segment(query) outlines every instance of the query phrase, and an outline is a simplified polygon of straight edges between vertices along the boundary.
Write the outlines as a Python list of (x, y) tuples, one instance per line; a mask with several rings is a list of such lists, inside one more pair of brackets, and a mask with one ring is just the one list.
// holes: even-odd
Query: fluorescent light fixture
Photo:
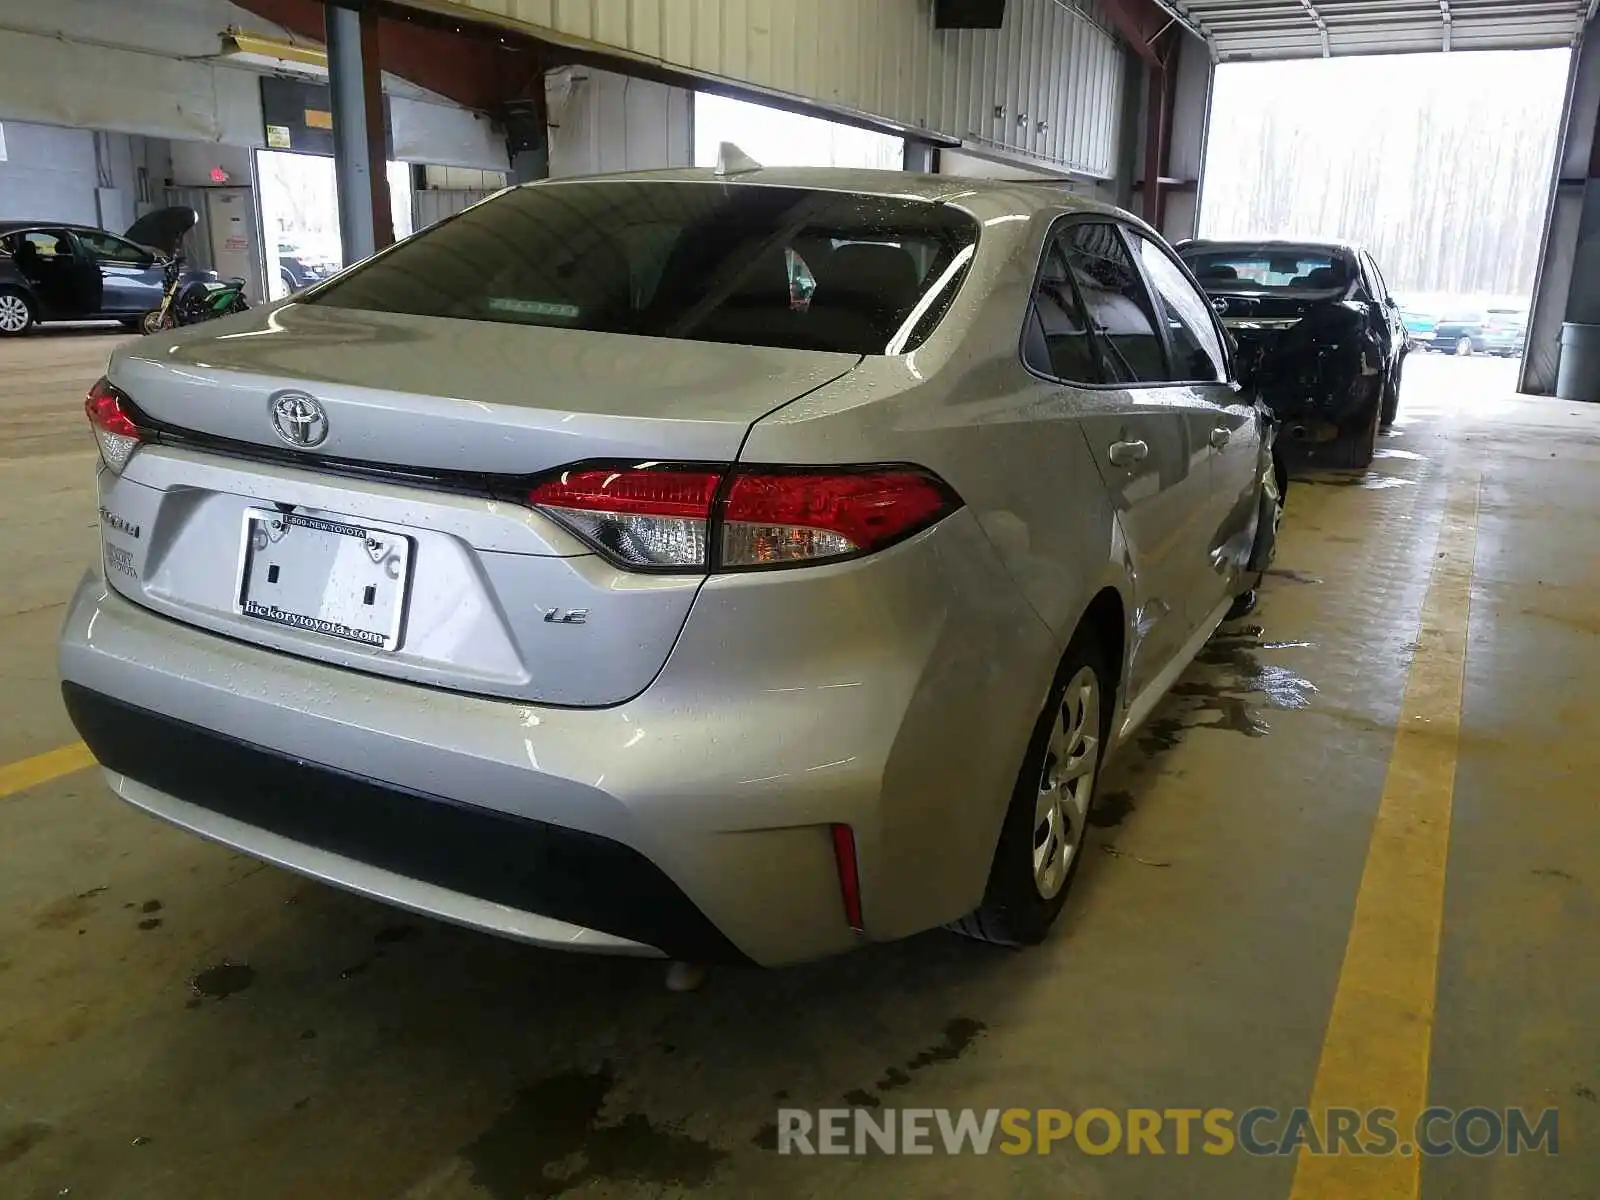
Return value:
[(221, 35), (221, 56), (239, 65), (267, 71), (287, 73), (321, 79), (328, 77), (327, 54), (321, 47), (299, 44), (268, 36), (247, 33), (236, 29), (229, 29)]

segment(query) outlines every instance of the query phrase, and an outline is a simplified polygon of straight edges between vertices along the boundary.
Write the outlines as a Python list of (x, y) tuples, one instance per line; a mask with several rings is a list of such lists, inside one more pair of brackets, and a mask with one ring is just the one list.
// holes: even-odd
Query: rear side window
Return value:
[(1189, 280), (1161, 247), (1142, 236), (1134, 235), (1146, 271), (1153, 287), (1158, 308), (1167, 328), (1172, 357), (1172, 378), (1177, 381), (1214, 383), (1226, 381), (1225, 357), (1209, 301)]
[(1024, 340), (1024, 356), (1028, 366), (1041, 375), (1070, 382), (1097, 383), (1102, 381), (1098, 353), (1071, 280), (1062, 238), (1057, 237), (1047, 246), (1037, 282)]
[(1101, 383), (1165, 382), (1168, 378), (1165, 354), (1142, 275), (1134, 263), (1117, 228), (1110, 223), (1092, 222), (1069, 225), (1062, 239), (1063, 256), (1094, 333), (1101, 362)]
[(866, 354), (898, 353), (914, 349), (932, 332), (962, 284), (979, 233), (975, 219), (950, 205), (913, 199), (720, 182), (604, 181), (516, 188), (459, 215), (344, 276), (307, 302), (351, 309), (683, 339)]

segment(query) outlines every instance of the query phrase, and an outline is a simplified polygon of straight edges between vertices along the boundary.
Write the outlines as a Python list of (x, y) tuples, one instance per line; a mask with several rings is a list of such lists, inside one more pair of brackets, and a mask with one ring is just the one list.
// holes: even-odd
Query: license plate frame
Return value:
[[(237, 615), (385, 652), (394, 652), (400, 646), (410, 588), (414, 540), (402, 531), (379, 525), (251, 506), (242, 513), (240, 552), (233, 606)], [(268, 563), (265, 558), (274, 547), (282, 547), (296, 530), (303, 531), (297, 541), (298, 558), (292, 595), (284, 592), (285, 604), (271, 603), (269, 592), (287, 584), (280, 576), (287, 563)], [(369, 620), (361, 610), (368, 607), (378, 609)]]

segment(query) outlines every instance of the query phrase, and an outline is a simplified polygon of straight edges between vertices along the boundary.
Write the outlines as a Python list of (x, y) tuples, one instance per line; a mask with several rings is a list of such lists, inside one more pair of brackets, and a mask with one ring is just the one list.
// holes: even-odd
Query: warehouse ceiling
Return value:
[(1166, 5), (1207, 40), (1219, 62), (1411, 52), (1571, 47), (1591, 7), (1589, 0), (1184, 0)]

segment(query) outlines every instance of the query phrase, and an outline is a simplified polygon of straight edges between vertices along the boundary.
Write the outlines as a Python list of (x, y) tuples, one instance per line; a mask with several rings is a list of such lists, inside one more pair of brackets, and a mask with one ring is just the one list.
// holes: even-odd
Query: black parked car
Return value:
[[(114, 319), (135, 330), (146, 313), (160, 308), (165, 284), (165, 266), (198, 218), (193, 209), (167, 208), (146, 215), (120, 236), (89, 226), (47, 221), (0, 221), (0, 337), (24, 334), (37, 322)], [(216, 280), (216, 272), (187, 270), (184, 279)]]
[(288, 292), (293, 293), (329, 278), (338, 270), (338, 265), (319, 257), (294, 243), (279, 242), (278, 263), (281, 281)]
[(1364, 467), (1372, 461), (1379, 429), (1394, 422), (1408, 337), (1400, 312), (1369, 252), (1345, 243), (1262, 240), (1234, 242), (1195, 240), (1179, 244), (1178, 251), (1213, 301), (1236, 343), (1241, 370), (1282, 424), (1281, 446), (1311, 462), (1348, 467)]

